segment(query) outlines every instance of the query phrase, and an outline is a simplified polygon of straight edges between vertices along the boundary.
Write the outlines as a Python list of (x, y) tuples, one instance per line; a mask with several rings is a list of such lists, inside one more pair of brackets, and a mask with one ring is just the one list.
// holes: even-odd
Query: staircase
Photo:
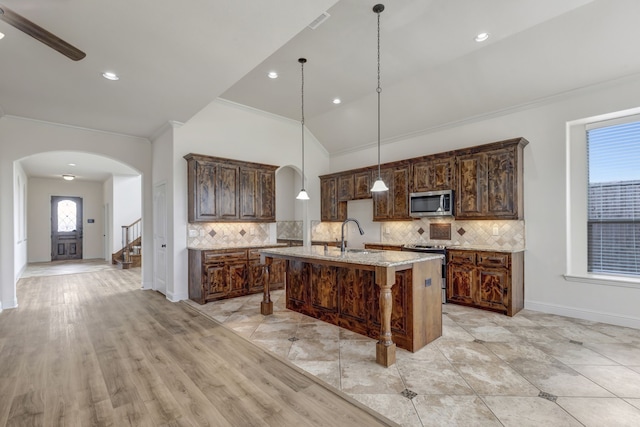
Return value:
[(128, 269), (132, 267), (140, 267), (142, 259), (141, 256), (141, 246), (142, 242), (141, 231), (141, 218), (127, 226), (122, 226), (122, 249), (112, 255), (112, 263), (117, 265), (122, 269)]

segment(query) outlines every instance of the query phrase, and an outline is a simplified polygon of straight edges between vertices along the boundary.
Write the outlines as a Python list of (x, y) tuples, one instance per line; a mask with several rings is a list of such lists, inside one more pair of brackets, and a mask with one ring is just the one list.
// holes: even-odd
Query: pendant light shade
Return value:
[(388, 191), (388, 188), (382, 179), (380, 168), (380, 144), (381, 146), (380, 137), (380, 99), (382, 90), (380, 84), (380, 14), (384, 9), (384, 4), (378, 4), (373, 7), (373, 11), (377, 14), (377, 81), (378, 85), (376, 90), (377, 94), (377, 134), (378, 165), (378, 177), (371, 189), (371, 192), (379, 192)]
[(304, 187), (305, 178), (304, 157), (304, 135), (305, 131), (304, 126), (304, 64), (308, 61), (304, 58), (299, 58), (298, 61), (301, 65), (301, 130), (302, 152), (302, 166), (301, 189), (295, 199), (302, 200), (309, 200), (309, 196)]

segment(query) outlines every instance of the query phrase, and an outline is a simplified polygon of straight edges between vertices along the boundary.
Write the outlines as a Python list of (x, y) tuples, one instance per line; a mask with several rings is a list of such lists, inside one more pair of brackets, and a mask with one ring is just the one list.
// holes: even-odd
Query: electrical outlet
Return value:
[(493, 236), (499, 236), (499, 228), (497, 224), (495, 224), (494, 223), (492, 232)]
[(198, 235), (198, 230), (196, 230), (190, 229), (189, 232), (189, 237), (197, 237)]

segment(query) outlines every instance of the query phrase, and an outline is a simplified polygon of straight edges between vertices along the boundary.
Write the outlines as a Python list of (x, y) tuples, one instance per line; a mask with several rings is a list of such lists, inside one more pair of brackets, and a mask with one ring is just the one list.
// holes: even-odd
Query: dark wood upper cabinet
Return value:
[(455, 156), (452, 152), (445, 155), (426, 156), (422, 158), (416, 159), (412, 162), (412, 181), (411, 192), (423, 192), (441, 190), (448, 190), (455, 189), (454, 179), (455, 175)]
[(456, 157), (456, 209), (455, 216), (459, 219), (489, 219), (493, 218), (510, 219), (522, 218), (524, 212), (523, 205), (523, 159), (522, 152), (528, 141), (522, 138), (517, 138), (466, 150), (461, 150)]
[(321, 186), (321, 221), (344, 221), (347, 217), (347, 205), (346, 201), (339, 202), (338, 197), (338, 176), (332, 176), (328, 177), (320, 176)]
[(337, 176), (337, 180), (338, 196), (338, 201), (342, 202), (344, 201), (353, 200), (355, 192), (354, 189), (354, 173), (348, 173)]
[(373, 221), (405, 220), (409, 220), (413, 219), (409, 216), (409, 183), (410, 167), (409, 163), (396, 163), (381, 169), (380, 174), (384, 182), (388, 186), (389, 190), (384, 192), (373, 193), (374, 210), (373, 217)]
[(365, 171), (354, 172), (354, 199), (364, 199), (373, 198), (370, 191), (372, 183), (371, 180), (372, 174), (370, 170), (363, 170)]
[(275, 222), (275, 172), (277, 166), (267, 165), (194, 154), (189, 154), (184, 157), (188, 163), (188, 215), (189, 222), (243, 221), (266, 222)]
[(522, 137), (504, 141), (400, 161), (382, 164), (380, 170), (382, 178), (389, 188), (388, 192), (376, 194), (369, 192), (373, 182), (378, 176), (377, 167), (367, 167), (321, 176), (321, 220), (326, 221), (344, 221), (346, 217), (346, 201), (373, 198), (373, 221), (409, 220), (409, 193), (443, 190), (454, 190), (455, 217), (459, 219), (519, 219), (523, 217), (523, 149), (529, 142)]

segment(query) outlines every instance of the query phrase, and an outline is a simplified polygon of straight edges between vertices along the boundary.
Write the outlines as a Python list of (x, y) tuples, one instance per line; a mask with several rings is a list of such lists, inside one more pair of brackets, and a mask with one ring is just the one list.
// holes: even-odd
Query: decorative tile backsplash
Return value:
[[(496, 249), (515, 250), (525, 248), (525, 233), (524, 220), (483, 220), (421, 219), (412, 221), (381, 222), (382, 242), (403, 244), (407, 243), (453, 246), (495, 247)], [(205, 247), (235, 245), (257, 245), (275, 243), (271, 238), (272, 223), (191, 223), (187, 225), (188, 247)], [(329, 222), (311, 221), (311, 240), (328, 241), (339, 240), (341, 222)], [(277, 238), (286, 239), (302, 239), (302, 221), (280, 221), (275, 224)], [(431, 224), (451, 224), (451, 240), (433, 239), (430, 235)]]
[[(524, 220), (467, 220), (443, 219), (420, 219), (420, 220), (396, 222), (381, 222), (382, 232), (382, 241), (386, 243), (406, 243), (454, 246), (494, 247), (498, 249), (513, 250), (525, 248), (525, 231)], [(451, 223), (451, 240), (444, 240), (432, 239), (429, 234), (430, 224), (442, 224)]]
[[(311, 240), (326, 241), (335, 241), (340, 239), (341, 227), (341, 223), (337, 222), (323, 222), (315, 220), (316, 221), (311, 221)], [(303, 226), (302, 221), (277, 221), (277, 237), (281, 239), (303, 239)]]
[(259, 245), (269, 243), (270, 237), (270, 223), (219, 223), (191, 223), (187, 224), (187, 247), (207, 247), (237, 245)]

